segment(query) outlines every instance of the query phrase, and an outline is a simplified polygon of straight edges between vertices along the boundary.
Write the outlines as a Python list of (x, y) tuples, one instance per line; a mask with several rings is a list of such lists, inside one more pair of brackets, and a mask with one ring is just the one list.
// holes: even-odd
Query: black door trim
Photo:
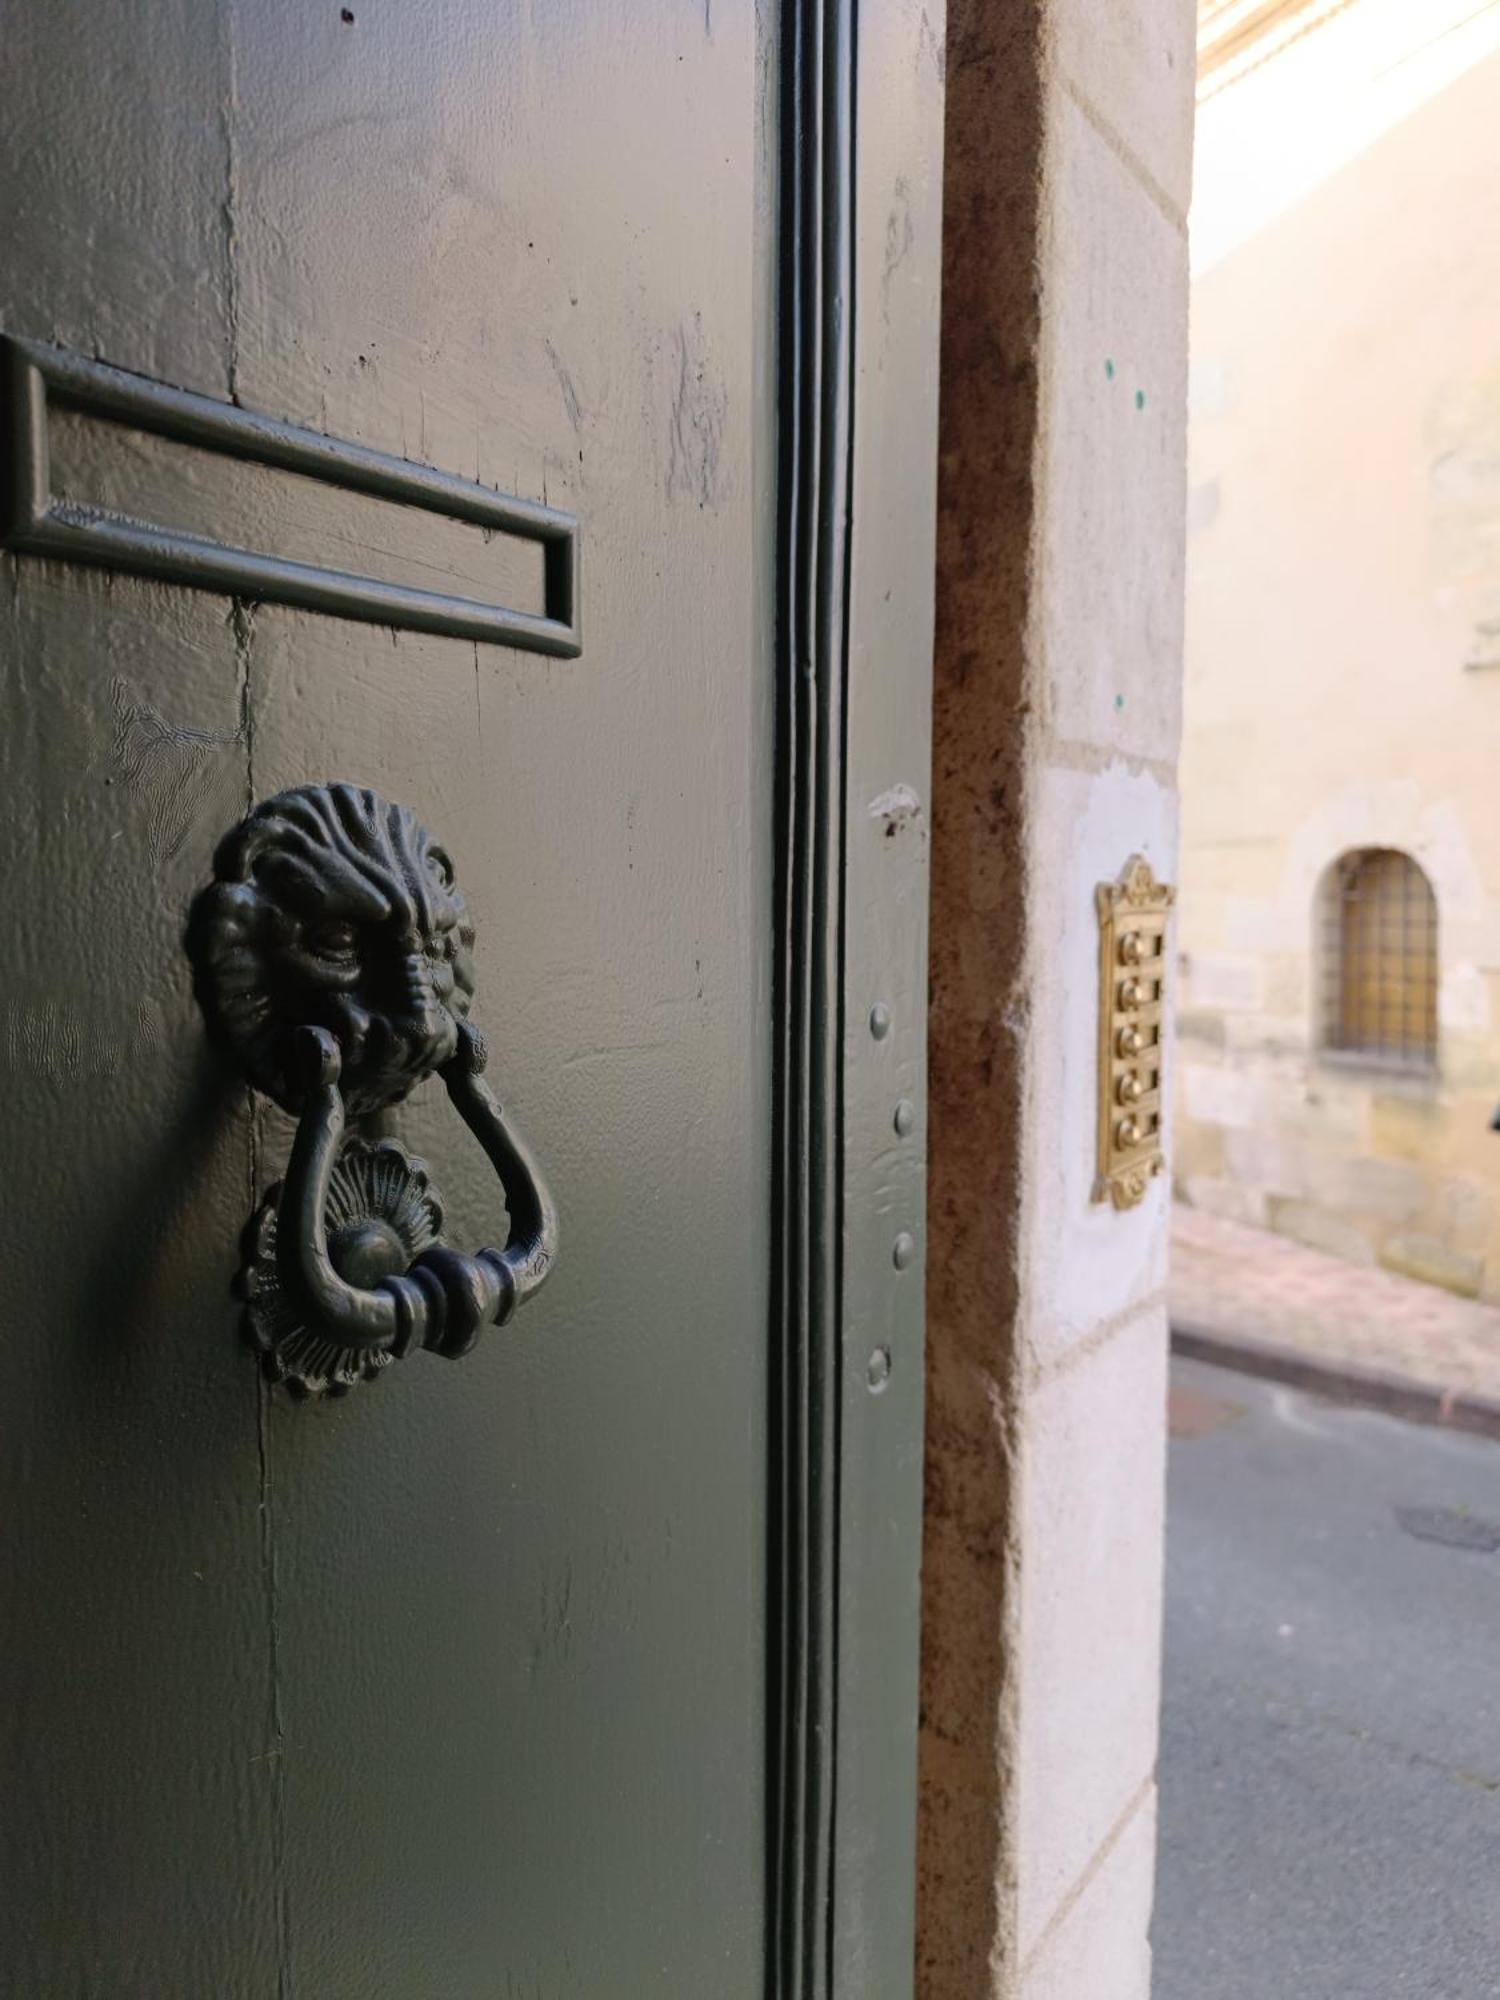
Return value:
[(783, 15), (779, 406), (781, 413), (777, 631), (780, 791), (777, 1172), (772, 1411), (780, 1447), (772, 1466), (772, 1632), (771, 1990), (778, 2000), (814, 2000), (832, 1991), (832, 1919), (837, 1669), (844, 759), (852, 433), (852, 352), (854, 0), (787, 0)]
[(771, 2000), (909, 2000), (914, 1974), (917, 1714), (922, 1496), (928, 811), (935, 525), (944, 50), (942, 0), (783, 0), (780, 17), (777, 651), (778, 690), (776, 1183), (771, 1466), (768, 1991)]

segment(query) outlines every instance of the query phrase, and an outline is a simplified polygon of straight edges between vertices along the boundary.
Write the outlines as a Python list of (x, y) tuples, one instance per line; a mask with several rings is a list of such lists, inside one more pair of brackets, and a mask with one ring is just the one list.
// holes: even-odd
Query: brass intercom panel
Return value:
[(1118, 1211), (1131, 1208), (1142, 1200), (1150, 1180), (1162, 1172), (1163, 1032), (1166, 990), (1166, 932), (1175, 890), (1158, 882), (1145, 859), (1133, 856), (1118, 881), (1097, 886), (1100, 950), (1097, 1174), (1093, 1191), (1094, 1201), (1110, 1200)]

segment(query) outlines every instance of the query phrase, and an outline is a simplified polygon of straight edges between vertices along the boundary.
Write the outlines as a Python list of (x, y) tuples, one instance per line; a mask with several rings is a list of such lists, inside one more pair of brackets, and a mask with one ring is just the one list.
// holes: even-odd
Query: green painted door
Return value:
[[(126, 519), (389, 594), (554, 611), (539, 550), (424, 508), (143, 427), (58, 390), (44, 413), (55, 517), (83, 535), (73, 551), (6, 553), (1, 580), (8, 1192), (3, 1208), (6, 1857), (0, 1988), (22, 2000), (437, 2000), (902, 1992), (908, 1989), (921, 1271), (890, 1240), (920, 1226), (922, 866), (906, 804), (878, 815), (880, 781), (924, 783), (938, 111), (928, 9), (872, 8), (862, 51), (841, 8), (335, 0), (17, 0), (7, 9), (0, 324), (7, 334), (558, 510), (577, 530), (576, 645), (558, 649), (212, 576), (90, 547)], [(293, 1121), (246, 1090), (205, 1038), (182, 936), (219, 839), (261, 798), (344, 779), (409, 805), (451, 853), (470, 911), (490, 1075), (545, 1170), (562, 1228), (546, 1291), (457, 1363), (417, 1353), (343, 1398), (296, 1402), (257, 1375), (230, 1292), (244, 1222), (286, 1163)], [(441, 1182), (455, 1243), (495, 1239), (497, 1191), (434, 1080), (390, 1126)], [(847, 305), (856, 279), (887, 358), (866, 434), (909, 481), (910, 518), (858, 542), (854, 434), (866, 365)], [(900, 179), (926, 233), (908, 272), (885, 268), (883, 208)], [(880, 87), (857, 155), (851, 106), (862, 63), (896, 54), (915, 81)], [(22, 451), (12, 397), (2, 449), (14, 530)], [(874, 175), (862, 264), (851, 191)], [(865, 1030), (874, 1001), (896, 1004), (896, 1034)]]

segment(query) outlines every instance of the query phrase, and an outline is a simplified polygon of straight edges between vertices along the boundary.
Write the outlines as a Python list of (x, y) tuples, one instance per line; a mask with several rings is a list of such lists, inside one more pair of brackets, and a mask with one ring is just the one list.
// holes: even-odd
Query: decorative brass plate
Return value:
[(1145, 858), (1133, 856), (1117, 882), (1100, 884), (1095, 892), (1100, 931), (1100, 972), (1097, 1169), (1092, 1198), (1123, 1211), (1140, 1203), (1151, 1179), (1162, 1172), (1163, 1025), (1166, 975), (1166, 931), (1175, 889), (1158, 882)]

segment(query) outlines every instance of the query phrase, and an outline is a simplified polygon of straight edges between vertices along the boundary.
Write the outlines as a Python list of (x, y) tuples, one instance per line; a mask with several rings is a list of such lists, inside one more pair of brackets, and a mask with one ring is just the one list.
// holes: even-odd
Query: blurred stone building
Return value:
[(1500, 1136), (1488, 1129), (1500, 1082), (1500, 257), (1493, 219), (1500, 168), (1500, 9), (1447, 0), (1249, 7), (1227, 0), (1204, 9), (1194, 246), (1189, 533), (1175, 1172), (1178, 1195), (1196, 1206), (1472, 1294), (1500, 1299)]

